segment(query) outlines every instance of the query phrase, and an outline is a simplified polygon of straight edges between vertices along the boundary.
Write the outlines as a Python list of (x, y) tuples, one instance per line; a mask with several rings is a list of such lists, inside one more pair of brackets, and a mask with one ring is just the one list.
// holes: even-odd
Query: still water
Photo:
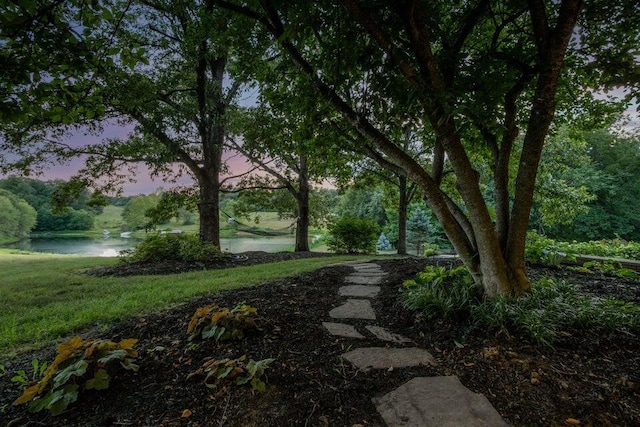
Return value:
[[(92, 256), (116, 257), (121, 250), (134, 248), (140, 240), (132, 238), (109, 237), (97, 239), (87, 238), (33, 238), (0, 247), (18, 249), (28, 251), (64, 254), (72, 254)], [(276, 237), (248, 238), (221, 239), (221, 249), (226, 252), (237, 253), (251, 251), (280, 252), (293, 249), (294, 243), (293, 237), (287, 236), (280, 236)]]

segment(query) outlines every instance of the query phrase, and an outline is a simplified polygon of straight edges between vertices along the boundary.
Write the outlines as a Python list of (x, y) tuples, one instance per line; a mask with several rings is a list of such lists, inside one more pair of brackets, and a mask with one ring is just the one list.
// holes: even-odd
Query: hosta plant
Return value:
[(209, 339), (213, 338), (216, 341), (222, 341), (239, 340), (243, 338), (246, 331), (258, 329), (254, 317), (257, 313), (257, 309), (242, 302), (231, 309), (214, 304), (198, 308), (192, 318), (188, 326), (187, 331), (190, 341), (197, 339)]
[(109, 387), (110, 377), (109, 371), (118, 366), (128, 370), (137, 371), (139, 367), (132, 362), (138, 355), (137, 351), (132, 347), (137, 343), (137, 339), (125, 339), (117, 343), (108, 340), (92, 339), (82, 339), (76, 336), (58, 346), (56, 359), (47, 367), (39, 381), (26, 389), (23, 393), (14, 403), (16, 405), (29, 403), (29, 411), (36, 412), (47, 409), (54, 415), (58, 415), (66, 409), (68, 405), (76, 401), (79, 393), (84, 390), (101, 390)]
[(262, 379), (265, 369), (276, 359), (266, 359), (255, 361), (251, 359), (246, 363), (246, 355), (236, 359), (210, 359), (205, 362), (202, 367), (189, 375), (189, 379), (194, 376), (205, 375), (204, 384), (209, 388), (214, 389), (227, 387), (231, 385), (239, 385), (250, 384), (253, 391), (264, 391), (266, 386)]

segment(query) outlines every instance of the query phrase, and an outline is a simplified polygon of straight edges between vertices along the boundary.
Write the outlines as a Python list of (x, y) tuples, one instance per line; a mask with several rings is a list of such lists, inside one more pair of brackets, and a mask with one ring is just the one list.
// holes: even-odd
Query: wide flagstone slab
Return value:
[(374, 276), (361, 276), (352, 274), (346, 277), (345, 280), (348, 283), (366, 285), (379, 285), (382, 281), (382, 276), (378, 275)]
[(359, 297), (368, 298), (374, 298), (379, 293), (381, 288), (378, 286), (356, 285), (351, 285), (347, 286), (339, 287), (338, 294), (341, 296)]
[(397, 348), (375, 347), (366, 347), (353, 350), (341, 356), (347, 360), (362, 371), (366, 372), (375, 369), (391, 369), (418, 366), (436, 365), (436, 361), (430, 353), (423, 349), (417, 348)]
[(348, 338), (356, 338), (361, 339), (366, 338), (356, 330), (354, 326), (342, 323), (322, 322), (322, 325), (328, 330), (331, 335)]
[(379, 413), (389, 427), (500, 427), (508, 425), (490, 403), (484, 395), (473, 392), (462, 385), (456, 376), (446, 376), (442, 377), (421, 377), (413, 379), (379, 399), (372, 399)]
[(361, 319), (374, 320), (377, 318), (369, 300), (363, 299), (348, 299), (345, 303), (333, 309), (329, 313), (330, 317), (338, 319)]
[(378, 326), (368, 325), (364, 327), (368, 330), (379, 339), (383, 341), (392, 342), (403, 344), (404, 343), (409, 343), (413, 341), (408, 338), (398, 334), (393, 333), (385, 328)]
[(381, 268), (378, 264), (372, 263), (361, 263), (359, 264), (351, 264), (351, 268), (352, 267), (357, 270), (368, 269), (376, 269), (381, 270)]

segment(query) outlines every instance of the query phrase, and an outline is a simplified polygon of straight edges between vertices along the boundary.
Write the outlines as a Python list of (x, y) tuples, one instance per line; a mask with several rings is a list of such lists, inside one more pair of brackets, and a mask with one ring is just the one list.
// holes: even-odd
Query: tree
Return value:
[(148, 212), (158, 205), (159, 199), (158, 195), (140, 195), (131, 199), (128, 204), (123, 208), (122, 217), (128, 229), (133, 230), (148, 229), (151, 219), (148, 215)]
[(561, 178), (574, 182), (587, 188), (587, 191), (596, 197), (585, 205), (589, 210), (580, 212), (572, 223), (561, 227), (547, 227), (548, 234), (554, 237), (570, 240), (588, 240), (609, 239), (618, 237), (629, 240), (640, 241), (640, 222), (638, 215), (640, 208), (640, 201), (637, 196), (637, 190), (640, 186), (640, 140), (636, 137), (619, 136), (606, 130), (599, 130), (585, 133), (585, 153), (588, 157), (589, 161), (574, 169), (567, 170)]
[[(19, 81), (12, 81), (8, 75), (0, 76), (10, 84), (10, 114), (3, 125), (4, 141), (3, 148), (14, 153), (17, 161), (3, 166), (28, 170), (50, 156), (62, 160), (81, 155), (86, 156), (86, 165), (76, 178), (81, 184), (98, 186), (104, 191), (112, 191), (125, 180), (136, 176), (130, 168), (128, 176), (121, 171), (137, 163), (144, 163), (154, 175), (164, 175), (171, 179), (186, 173), (192, 176), (197, 185), (201, 240), (219, 245), (219, 192), (225, 170), (222, 158), (229, 109), (233, 106), (242, 84), (241, 79), (230, 76), (253, 41), (249, 35), (252, 31), (246, 20), (230, 18), (228, 13), (214, 9), (212, 1), (167, 2), (162, 0), (122, 2), (118, 0), (87, 3), (71, 0), (37, 8), (18, 8), (7, 6), (16, 15), (7, 31), (1, 32), (2, 40), (8, 40), (3, 53), (10, 58), (18, 58), (29, 73)], [(109, 119), (136, 126), (127, 140), (109, 140), (99, 144), (75, 147), (65, 143), (65, 133), (74, 129), (98, 128)], [(22, 53), (30, 48), (36, 52), (36, 61)], [(51, 36), (60, 41), (60, 46), (51, 42)], [(84, 30), (80, 33), (73, 28), (78, 25)]]
[[(459, 256), (488, 297), (519, 294), (528, 291), (530, 286), (525, 270), (524, 247), (542, 149), (555, 115), (567, 120), (581, 114), (567, 93), (579, 94), (580, 108), (585, 109), (597, 104), (587, 89), (594, 83), (584, 72), (596, 52), (583, 50), (576, 37), (585, 43), (592, 38), (588, 21), (577, 22), (586, 4), (581, 0), (507, 2), (483, 0), (471, 2), (372, 1), (340, 0), (341, 8), (323, 5), (311, 10), (300, 4), (287, 4), (286, 8), (272, 1), (246, 2), (218, 1), (219, 5), (260, 22), (278, 43), (282, 52), (306, 76), (318, 95), (327, 100), (362, 137), (369, 147), (419, 186), (429, 207), (438, 219)], [(367, 86), (366, 80), (355, 78), (363, 75), (362, 69), (387, 79), (391, 84), (374, 88), (370, 98), (390, 106), (408, 102), (416, 106), (416, 126), (429, 128), (434, 134), (431, 168), (426, 168), (413, 158), (388, 133), (384, 122), (371, 111), (360, 108), (362, 99), (351, 99), (346, 85)], [(630, 25), (636, 35), (640, 27), (635, 13), (628, 14), (628, 2), (593, 2), (587, 3), (587, 18), (608, 11), (608, 22), (616, 22), (616, 27), (603, 36), (609, 39), (589, 46), (602, 50), (613, 44), (623, 25)], [(481, 177), (475, 164), (477, 158), (489, 159), (493, 185), (495, 220), (491, 216), (481, 186)], [(524, 134), (520, 159), (514, 159), (514, 144), (520, 131)], [(442, 185), (446, 166), (456, 180), (451, 188)], [(515, 186), (510, 186), (509, 173), (512, 162), (518, 162)]]
[(0, 238), (19, 239), (26, 237), (31, 231), (36, 223), (36, 210), (28, 204), (24, 199), (21, 199), (14, 194), (6, 190), (0, 189)]
[(295, 251), (309, 251), (308, 235), (311, 218), (311, 195), (313, 186), (330, 177), (337, 177), (345, 173), (350, 156), (337, 154), (344, 152), (337, 142), (339, 137), (330, 119), (331, 107), (308, 96), (299, 96), (308, 88), (300, 80), (300, 76), (286, 64), (277, 66), (267, 63), (258, 63), (254, 74), (259, 78), (260, 106), (247, 108), (240, 112), (236, 121), (237, 135), (228, 141), (230, 148), (246, 157), (259, 170), (258, 174), (249, 174), (235, 191), (241, 191), (245, 188), (284, 190), (296, 201)]
[(24, 200), (36, 210), (37, 216), (35, 231), (87, 230), (92, 228), (96, 209), (88, 204), (94, 196), (81, 192), (79, 198), (72, 198), (67, 201), (70, 206), (63, 209), (56, 208), (52, 203), (58, 190), (66, 183), (62, 181), (49, 181), (45, 182), (32, 179), (16, 177), (10, 177), (0, 181), (0, 188), (6, 189)]

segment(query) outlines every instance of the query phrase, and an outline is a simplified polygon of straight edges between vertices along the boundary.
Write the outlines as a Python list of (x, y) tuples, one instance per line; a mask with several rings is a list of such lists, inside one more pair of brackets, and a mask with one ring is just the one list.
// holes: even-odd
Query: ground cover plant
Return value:
[[(473, 327), (464, 315), (445, 321), (408, 310), (399, 298), (406, 282), (437, 260), (409, 258), (376, 261), (388, 274), (373, 304), (378, 318), (377, 323), (407, 337), (433, 354), (438, 366), (360, 373), (339, 356), (356, 347), (381, 345), (369, 335), (363, 340), (335, 339), (320, 326), (339, 301), (337, 293), (352, 267), (333, 266), (270, 282), (262, 286), (241, 288), (195, 298), (187, 303), (116, 322), (99, 333), (114, 340), (137, 336), (140, 370), (125, 381), (115, 381), (108, 390), (86, 393), (64, 413), (54, 418), (45, 412), (31, 414), (11, 404), (20, 393), (20, 386), (9, 379), (19, 369), (29, 372), (31, 360), (52, 360), (51, 348), (0, 360), (7, 372), (0, 380), (0, 417), (10, 423), (59, 426), (116, 425), (155, 425), (159, 426), (202, 425), (384, 425), (371, 401), (417, 376), (457, 375), (466, 387), (485, 395), (507, 421), (515, 426), (565, 426), (568, 419), (580, 421), (581, 425), (604, 426), (634, 426), (640, 424), (640, 376), (638, 372), (640, 339), (629, 331), (583, 328), (560, 331), (552, 347), (536, 343), (517, 329), (492, 331)], [(208, 339), (193, 348), (185, 331), (196, 309), (211, 304), (233, 308), (240, 300), (260, 311), (260, 331), (237, 341), (216, 342)], [(609, 297), (640, 305), (640, 288), (637, 281), (612, 276), (585, 274), (561, 268), (535, 267), (528, 272), (537, 281), (545, 277), (575, 285), (578, 296), (594, 299)], [(255, 360), (275, 359), (264, 373), (265, 393), (255, 393), (250, 386), (237, 386), (222, 382), (210, 390), (202, 384), (205, 373), (186, 379), (210, 360), (236, 359)], [(364, 330), (365, 321), (357, 321), (355, 326)]]
[(82, 339), (76, 336), (58, 346), (56, 358), (41, 371), (34, 364), (34, 373), (40, 373), (38, 381), (26, 388), (20, 397), (15, 401), (14, 405), (28, 404), (30, 412), (38, 412), (46, 409), (50, 411), (52, 415), (59, 415), (71, 404), (77, 401), (79, 392), (89, 390), (104, 390), (109, 387), (111, 376), (109, 371), (113, 371), (115, 363), (126, 370), (137, 371), (139, 367), (133, 362), (138, 356), (138, 351), (133, 348), (138, 340), (134, 339), (124, 339), (117, 343), (108, 340), (94, 339)]

